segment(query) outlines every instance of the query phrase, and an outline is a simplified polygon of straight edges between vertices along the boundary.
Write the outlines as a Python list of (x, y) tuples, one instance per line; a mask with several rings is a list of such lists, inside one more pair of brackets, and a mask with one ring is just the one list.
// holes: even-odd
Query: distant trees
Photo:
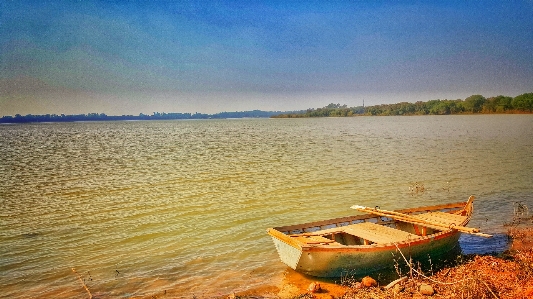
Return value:
[(533, 110), (533, 93), (526, 93), (515, 97), (512, 101), (512, 106), (519, 110), (532, 112)]
[(481, 95), (473, 95), (469, 97), (468, 97), (464, 100), (463, 105), (465, 109), (465, 111), (473, 113), (477, 113), (481, 112), (484, 102), (485, 104), (486, 98)]
[(506, 111), (514, 109), (513, 108), (511, 101), (512, 103), (513, 98), (507, 96), (499, 95), (499, 96), (488, 98), (483, 105), (482, 113), (502, 113)]
[[(197, 113), (193, 114), (189, 113), (165, 113), (155, 112), (151, 115), (141, 113), (137, 116), (132, 115), (110, 116), (103, 113), (93, 113), (73, 115), (58, 114), (35, 115), (29, 114), (24, 116), (19, 114), (12, 116), (4, 116), (0, 118), (0, 123), (18, 123), (41, 122), (62, 122), (85, 121), (108, 121), (131, 120), (161, 120), (184, 119), (213, 119), (236, 118), (242, 118), (246, 117), (251, 118), (265, 118), (282, 113), (279, 111), (266, 111), (255, 110), (251, 111), (229, 112), (223, 112), (215, 114), (207, 114)], [(294, 113), (301, 113), (304, 111), (294, 111)]]
[(299, 113), (289, 113), (276, 115), (270, 117), (277, 118), (293, 118), (316, 117), (348, 117), (364, 113), (364, 107), (355, 107), (349, 108), (345, 105), (331, 103), (324, 107), (315, 109), (310, 108), (303, 112)]
[(305, 112), (300, 114), (283, 114), (272, 117), (286, 118), (313, 117), (337, 117), (362, 115), (377, 116), (402, 115), (438, 115), (461, 114), (488, 113), (516, 113), (533, 112), (533, 93), (525, 93), (514, 98), (507, 96), (500, 95), (495, 97), (486, 98), (481, 95), (473, 95), (468, 97), (464, 100), (459, 99), (455, 100), (431, 100), (426, 102), (418, 101), (414, 103), (403, 102), (392, 104), (384, 104), (365, 107), (354, 107), (350, 108), (345, 105), (336, 104), (332, 103), (322, 108), (315, 109), (311, 108)]
[(364, 115), (373, 116), (406, 115), (439, 115), (485, 113), (533, 113), (533, 93), (525, 93), (515, 97), (501, 95), (494, 97), (486, 98), (481, 95), (472, 95), (463, 100), (459, 99), (455, 100), (431, 100), (426, 102), (418, 101), (414, 103), (404, 102), (392, 104), (384, 104), (365, 107), (361, 106), (353, 107), (332, 103), (322, 108), (310, 108), (306, 110), (284, 112), (262, 111), (258, 110), (235, 112), (223, 112), (215, 114), (189, 113), (164, 113), (154, 112), (151, 116), (142, 113), (137, 116), (130, 115), (114, 116), (109, 116), (103, 113), (94, 113), (74, 115), (57, 114), (35, 115), (30, 114), (23, 116), (19, 114), (12, 116), (4, 116), (0, 118), (0, 123), (54, 122), (91, 121), (138, 120), (198, 119), (248, 118), (261, 117), (292, 118), (317, 117), (347, 117)]

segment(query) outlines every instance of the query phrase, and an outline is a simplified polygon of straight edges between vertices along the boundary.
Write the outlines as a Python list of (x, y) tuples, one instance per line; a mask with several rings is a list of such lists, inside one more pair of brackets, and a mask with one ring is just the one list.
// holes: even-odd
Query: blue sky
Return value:
[(396, 102), (441, 99), (463, 99), (473, 94), (481, 94), (487, 97), (502, 94), (512, 96), (533, 91), (533, 1), (95, 1), (18, 1), (0, 0), (0, 115), (26, 114), (103, 112), (109, 114), (132, 114), (158, 112), (195, 112), (210, 113), (258, 109), (265, 110), (290, 110), (322, 107), (332, 102), (354, 106)]

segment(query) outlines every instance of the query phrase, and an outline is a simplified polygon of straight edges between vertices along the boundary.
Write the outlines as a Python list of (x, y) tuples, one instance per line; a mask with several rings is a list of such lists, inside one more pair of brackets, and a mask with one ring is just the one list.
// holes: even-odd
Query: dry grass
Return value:
[[(504, 256), (499, 257), (489, 256), (475, 256), (470, 260), (456, 267), (444, 269), (428, 278), (417, 276), (407, 280), (390, 289), (378, 288), (368, 288), (350, 287), (342, 297), (344, 299), (369, 299), (382, 298), (386, 299), (419, 298), (429, 297), (434, 298), (465, 298), (480, 299), (485, 298), (516, 299), (533, 297), (533, 249), (522, 251), (507, 252)], [(431, 296), (425, 296), (420, 293), (419, 288), (423, 284), (431, 286), (435, 293)]]

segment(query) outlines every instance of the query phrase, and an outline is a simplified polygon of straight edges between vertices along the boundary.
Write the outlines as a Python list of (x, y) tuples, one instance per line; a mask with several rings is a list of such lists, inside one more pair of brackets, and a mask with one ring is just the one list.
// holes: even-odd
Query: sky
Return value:
[(168, 112), (212, 113), (251, 110), (284, 111), (323, 107), (332, 102), (354, 106), (423, 101), (438, 99), (463, 99), (473, 94), (514, 96), (533, 91), (533, 1), (252, 1), (112, 1), (108, 0), (52, 1), (0, 0), (0, 115), (105, 113), (111, 115)]

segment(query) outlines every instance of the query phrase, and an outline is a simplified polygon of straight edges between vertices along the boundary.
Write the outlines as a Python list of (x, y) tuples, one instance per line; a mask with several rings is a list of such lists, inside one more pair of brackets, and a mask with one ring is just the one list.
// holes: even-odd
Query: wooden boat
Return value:
[(465, 227), (472, 217), (474, 196), (470, 196), (467, 202), (456, 203), (391, 211), (354, 206), (352, 208), (369, 213), (366, 214), (309, 223), (271, 228), (266, 231), (272, 238), (282, 262), (298, 272), (317, 277), (335, 277), (364, 274), (394, 266), (394, 258), (400, 257), (400, 252), (415, 259), (419, 258), (427, 260), (429, 255), (432, 259), (437, 258), (457, 246), (461, 232), (475, 234), (485, 237), (491, 236), (480, 233), (478, 229)]

